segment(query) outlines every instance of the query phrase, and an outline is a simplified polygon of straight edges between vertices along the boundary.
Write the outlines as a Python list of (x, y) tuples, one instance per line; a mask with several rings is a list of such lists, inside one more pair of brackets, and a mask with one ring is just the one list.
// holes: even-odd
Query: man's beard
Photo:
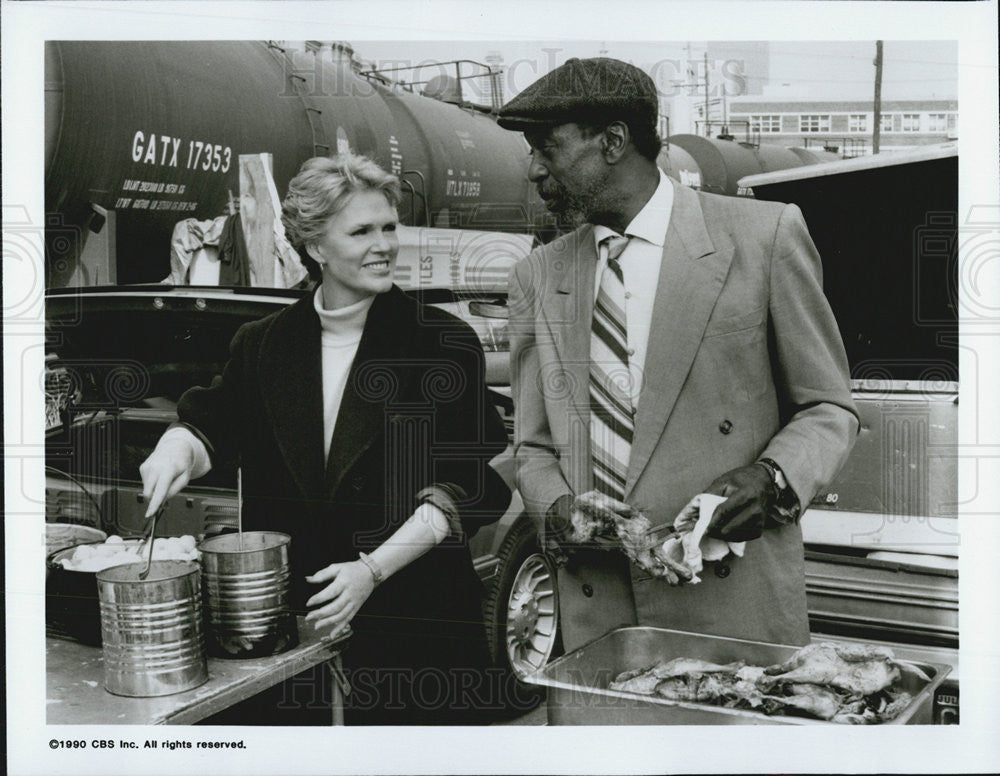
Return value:
[(544, 190), (548, 197), (542, 196), (543, 192), (539, 190), (548, 210), (559, 217), (560, 221), (576, 227), (588, 222), (589, 216), (593, 209), (594, 197), (594, 192), (589, 190), (580, 194), (574, 194), (560, 184), (556, 184), (554, 187)]

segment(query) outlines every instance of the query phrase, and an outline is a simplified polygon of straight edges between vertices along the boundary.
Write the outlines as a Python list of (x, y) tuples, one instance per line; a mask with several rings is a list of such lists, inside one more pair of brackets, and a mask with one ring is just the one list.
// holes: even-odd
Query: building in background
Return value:
[[(871, 153), (874, 124), (874, 68), (866, 42), (842, 42), (819, 44), (796, 42), (731, 41), (687, 44), (686, 70), (667, 82), (657, 84), (661, 90), (661, 131), (669, 127), (670, 134), (690, 133), (705, 136), (730, 135), (736, 140), (758, 144), (827, 148), (846, 158)], [(950, 141), (957, 138), (956, 74), (948, 52), (915, 50), (909, 42), (888, 42), (881, 117), (881, 150), (890, 151)]]
[[(730, 132), (740, 139), (747, 134), (763, 143), (787, 146), (822, 146), (846, 156), (857, 156), (871, 153), (871, 139), (875, 127), (872, 101), (777, 101), (763, 97), (749, 97), (730, 101), (728, 108)], [(958, 103), (954, 100), (890, 100), (882, 102), (881, 125), (881, 150), (888, 151), (945, 142), (957, 138)]]

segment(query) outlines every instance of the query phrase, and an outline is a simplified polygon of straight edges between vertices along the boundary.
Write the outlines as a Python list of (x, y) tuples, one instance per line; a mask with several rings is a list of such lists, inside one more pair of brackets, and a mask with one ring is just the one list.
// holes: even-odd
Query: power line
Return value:
[[(837, 79), (833, 78), (821, 79), (783, 78), (776, 78), (773, 76), (761, 76), (741, 74), (738, 76), (746, 80), (770, 82), (809, 83), (860, 83), (867, 84), (871, 82), (871, 79)], [(916, 83), (939, 82), (958, 82), (958, 77), (952, 78), (928, 78), (906, 79), (885, 79), (884, 83)]]

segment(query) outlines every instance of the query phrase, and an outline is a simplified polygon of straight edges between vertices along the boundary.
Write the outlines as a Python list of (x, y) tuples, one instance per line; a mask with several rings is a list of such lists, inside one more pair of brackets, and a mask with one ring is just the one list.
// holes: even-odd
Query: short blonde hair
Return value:
[(298, 252), (311, 278), (318, 281), (323, 273), (320, 266), (308, 253), (305, 247), (322, 237), (328, 220), (343, 208), (350, 197), (361, 191), (380, 191), (392, 207), (397, 207), (401, 197), (399, 179), (384, 170), (370, 158), (348, 152), (329, 157), (315, 157), (307, 160), (289, 184), (288, 191), (282, 205), (282, 221), (288, 239)]

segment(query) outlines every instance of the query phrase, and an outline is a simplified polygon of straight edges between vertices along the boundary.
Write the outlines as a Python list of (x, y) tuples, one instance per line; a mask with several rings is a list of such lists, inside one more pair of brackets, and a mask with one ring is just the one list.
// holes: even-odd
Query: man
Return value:
[(710, 535), (733, 542), (747, 541), (744, 556), (707, 564), (700, 583), (672, 586), (629, 563), (623, 554), (579, 547), (557, 574), (563, 644), (569, 651), (620, 625), (639, 624), (796, 645), (808, 643), (802, 536), (797, 518), (820, 488), (835, 476), (849, 454), (858, 428), (845, 352), (833, 314), (821, 290), (821, 263), (797, 207), (705, 194), (675, 183), (657, 168), (657, 94), (652, 80), (639, 69), (613, 59), (570, 60), (523, 91), (500, 110), (499, 125), (523, 132), (531, 148), (530, 176), (549, 210), (582, 223), (575, 231), (537, 249), (513, 269), (510, 284), (512, 362), (519, 489), (545, 540), (565, 541), (573, 499), (595, 489), (640, 509), (657, 526), (671, 522), (693, 496), (704, 491), (728, 497), (713, 513)]

